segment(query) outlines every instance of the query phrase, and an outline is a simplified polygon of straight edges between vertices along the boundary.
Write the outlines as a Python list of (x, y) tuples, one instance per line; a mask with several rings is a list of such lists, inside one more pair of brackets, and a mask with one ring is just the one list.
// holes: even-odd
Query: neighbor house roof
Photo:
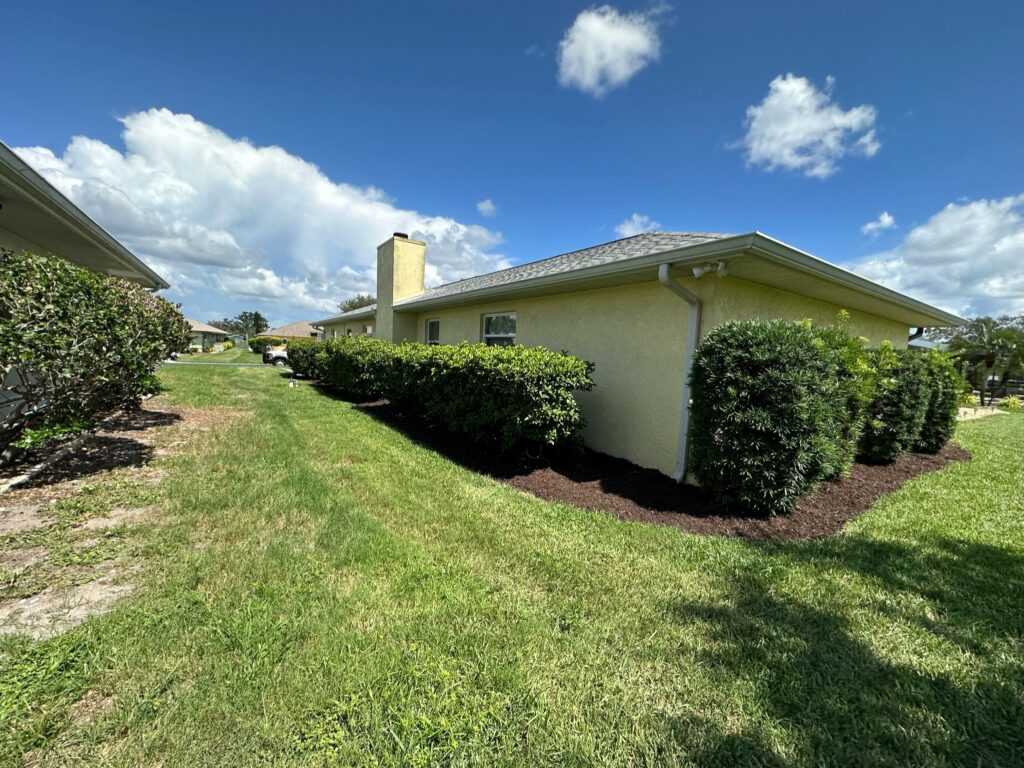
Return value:
[(306, 321), (297, 321), (267, 331), (259, 335), (287, 338), (307, 338), (315, 336), (319, 331), (312, 322)]
[(229, 335), (226, 331), (201, 322), (186, 318), (186, 322), (189, 324), (192, 331), (225, 336)]
[(367, 319), (375, 316), (377, 304), (375, 303), (352, 310), (321, 320), (315, 321), (317, 325), (322, 325), (352, 320)]
[(168, 283), (77, 207), (4, 144), (0, 143), (0, 229), (9, 231), (24, 243), (24, 247), (51, 253), (103, 274), (125, 278), (152, 289), (168, 288)]
[(759, 232), (737, 235), (685, 232), (652, 232), (623, 239), (432, 288), (395, 303), (396, 311), (417, 311), (502, 298), (506, 296), (556, 292), (637, 279), (655, 279), (659, 264), (669, 264), (678, 271), (712, 262), (725, 264), (730, 275), (784, 290), (907, 322), (911, 325), (956, 325), (965, 322), (958, 316), (888, 288)]

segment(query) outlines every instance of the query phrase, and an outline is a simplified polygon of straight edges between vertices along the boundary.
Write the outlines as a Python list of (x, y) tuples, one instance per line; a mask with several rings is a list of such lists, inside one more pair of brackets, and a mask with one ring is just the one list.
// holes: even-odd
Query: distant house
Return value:
[(218, 347), (228, 338), (229, 334), (222, 330), (198, 321), (186, 318), (191, 330), (190, 350), (197, 351), (216, 351)]
[(320, 334), (320, 329), (310, 322), (304, 321), (299, 321), (277, 327), (264, 332), (261, 336), (275, 337), (288, 339), (297, 338), (319, 338)]
[(522, 344), (564, 350), (595, 363), (595, 388), (578, 396), (586, 421), (584, 439), (590, 447), (681, 479), (685, 475), (687, 454), (689, 378), (695, 347), (702, 333), (730, 320), (779, 318), (831, 324), (842, 309), (850, 313), (849, 330), (876, 345), (885, 340), (905, 349), (910, 328), (961, 324), (961, 318), (884, 287), (758, 232), (732, 236), (711, 233), (653, 232), (630, 237), (428, 289), (425, 285), (426, 244), (397, 233), (377, 248), (377, 304), (317, 321), (327, 338), (366, 333), (394, 342), (409, 340), (444, 344), (469, 341), (495, 345)]
[(168, 283), (146, 265), (77, 207), (4, 144), (0, 141), (0, 246), (17, 252), (27, 250), (41, 255), (52, 254), (99, 273), (124, 278), (152, 289), (169, 288)]

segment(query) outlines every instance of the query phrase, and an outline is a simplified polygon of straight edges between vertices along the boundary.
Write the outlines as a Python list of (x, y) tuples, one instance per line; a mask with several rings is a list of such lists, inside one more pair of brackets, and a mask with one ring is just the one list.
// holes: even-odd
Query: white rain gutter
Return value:
[(678, 436), (676, 465), (672, 476), (677, 482), (684, 483), (688, 470), (689, 423), (690, 409), (690, 376), (696, 347), (699, 339), (702, 313), (702, 302), (697, 295), (677, 282), (671, 275), (669, 263), (661, 263), (658, 268), (658, 278), (660, 283), (689, 304), (687, 336), (684, 345), (684, 354), (680, 420)]

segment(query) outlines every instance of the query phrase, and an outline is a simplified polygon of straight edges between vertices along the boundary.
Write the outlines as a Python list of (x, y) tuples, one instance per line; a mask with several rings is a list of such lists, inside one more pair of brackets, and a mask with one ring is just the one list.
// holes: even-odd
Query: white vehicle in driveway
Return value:
[(285, 366), (288, 362), (287, 351), (284, 347), (279, 349), (267, 349), (263, 352), (262, 359), (264, 364), (272, 364), (278, 366)]

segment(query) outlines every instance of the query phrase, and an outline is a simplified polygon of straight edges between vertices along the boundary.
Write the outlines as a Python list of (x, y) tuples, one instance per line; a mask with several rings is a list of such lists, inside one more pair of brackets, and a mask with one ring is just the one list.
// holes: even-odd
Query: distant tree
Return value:
[(946, 342), (947, 349), (960, 360), (967, 380), (979, 391), (982, 405), (990, 401), (1000, 390), (1004, 390), (1009, 378), (1024, 377), (1024, 316), (1002, 316), (997, 318), (987, 317), (971, 318), (966, 324), (952, 328), (936, 329), (929, 333), (929, 337)]
[(216, 321), (211, 321), (207, 324), (233, 334), (241, 334), (247, 337), (257, 336), (269, 328), (269, 323), (261, 313), (245, 311), (234, 318), (227, 318)]
[(339, 303), (339, 307), (342, 312), (347, 312), (376, 303), (376, 297), (369, 294), (357, 294)]

